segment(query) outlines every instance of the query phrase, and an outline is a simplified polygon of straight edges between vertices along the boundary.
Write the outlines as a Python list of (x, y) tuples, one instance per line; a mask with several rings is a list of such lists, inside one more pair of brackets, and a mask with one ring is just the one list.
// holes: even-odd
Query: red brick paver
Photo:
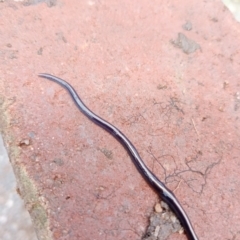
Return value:
[[(78, 110), (65, 90), (53, 83), (36, 77), (39, 72), (51, 73), (69, 81), (92, 110), (122, 130), (136, 146), (147, 165), (172, 189), (186, 210), (201, 240), (240, 239), (239, 225), (240, 219), (240, 160), (239, 119), (240, 107), (240, 55), (239, 51), (240, 27), (220, 1), (136, 1), (109, 1), (68, 1), (60, 0), (48, 5), (44, 3), (27, 5), (20, 2), (8, 1), (0, 2), (0, 38), (0, 83), (1, 129), (19, 184), (19, 191), (34, 221), (39, 239), (102, 239), (106, 240), (141, 239), (146, 228), (149, 214), (158, 198), (138, 173), (124, 149), (108, 134), (85, 118)], [(168, 239), (185, 239), (180, 234)]]

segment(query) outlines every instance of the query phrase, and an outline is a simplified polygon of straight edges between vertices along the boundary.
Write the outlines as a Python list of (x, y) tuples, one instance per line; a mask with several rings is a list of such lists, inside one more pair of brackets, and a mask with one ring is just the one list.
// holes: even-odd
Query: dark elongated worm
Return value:
[(134, 146), (126, 136), (119, 130), (114, 126), (98, 116), (89, 109), (82, 101), (74, 89), (70, 84), (63, 80), (50, 74), (42, 73), (38, 76), (55, 82), (59, 84), (65, 88), (70, 94), (73, 100), (81, 112), (92, 121), (110, 133), (113, 137), (117, 139), (127, 151), (136, 167), (141, 174), (157, 193), (163, 201), (165, 201), (178, 218), (187, 236), (188, 240), (198, 240), (198, 237), (197, 237), (189, 219), (187, 215), (177, 199), (173, 193), (150, 171), (141, 158), (139, 154)]

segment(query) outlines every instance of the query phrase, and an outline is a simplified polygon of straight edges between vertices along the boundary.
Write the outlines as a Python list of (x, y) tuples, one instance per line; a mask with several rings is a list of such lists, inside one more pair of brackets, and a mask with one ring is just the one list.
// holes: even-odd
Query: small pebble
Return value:
[(175, 215), (172, 215), (170, 218), (173, 224), (174, 223), (175, 223), (177, 219)]
[(178, 232), (179, 234), (183, 234), (184, 233), (184, 229), (182, 227)]
[(20, 141), (19, 146), (29, 146), (30, 144), (30, 140), (28, 139), (24, 139)]
[(156, 226), (154, 234), (155, 237), (157, 237), (159, 233), (160, 227), (161, 226)]
[(154, 208), (156, 213), (161, 213), (163, 210), (160, 204), (161, 203), (157, 203)]
[(165, 202), (161, 201), (161, 207), (165, 210), (169, 210), (169, 207)]

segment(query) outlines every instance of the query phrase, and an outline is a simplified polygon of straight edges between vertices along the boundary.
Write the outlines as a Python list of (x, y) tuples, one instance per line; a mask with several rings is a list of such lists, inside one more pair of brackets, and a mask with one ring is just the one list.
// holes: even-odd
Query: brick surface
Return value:
[[(68, 1), (61, 0), (45, 3), (4, 1), (0, 3), (0, 38), (0, 83), (1, 129), (19, 185), (19, 191), (33, 219), (39, 239), (117, 239), (141, 239), (147, 226), (148, 217), (158, 198), (138, 173), (124, 149), (108, 134), (85, 118), (78, 110), (65, 90), (56, 84), (37, 77), (39, 72), (47, 72), (67, 80), (72, 84), (89, 108), (115, 125), (129, 137), (150, 169), (172, 189), (186, 210), (201, 240), (240, 239), (239, 227), (240, 217), (240, 168), (240, 146), (239, 133), (240, 92), (239, 51), (240, 25), (233, 18), (220, 1), (170, 1), (148, 0)], [(184, 235), (175, 234), (168, 239), (185, 239)]]

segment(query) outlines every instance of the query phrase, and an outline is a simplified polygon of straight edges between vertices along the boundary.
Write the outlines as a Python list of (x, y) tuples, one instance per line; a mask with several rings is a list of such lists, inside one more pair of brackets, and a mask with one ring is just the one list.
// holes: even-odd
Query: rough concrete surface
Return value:
[[(151, 213), (158, 198), (141, 177), (123, 148), (108, 134), (90, 121), (80, 113), (65, 90), (56, 84), (37, 77), (39, 72), (47, 72), (65, 79), (71, 83), (89, 108), (116, 126), (129, 137), (150, 169), (172, 189), (188, 214), (200, 240), (240, 240), (240, 177), (240, 126), (240, 54), (239, 50), (240, 26), (221, 1), (168, 1), (164, 0), (142, 1), (93, 0), (83, 1), (6, 1), (0, 2), (0, 82), (1, 130), (8, 153), (18, 181), (19, 192), (33, 220), (39, 239), (68, 239), (99, 240), (141, 239), (145, 234)], [(168, 240), (187, 238), (182, 234), (177, 233), (169, 235)]]

